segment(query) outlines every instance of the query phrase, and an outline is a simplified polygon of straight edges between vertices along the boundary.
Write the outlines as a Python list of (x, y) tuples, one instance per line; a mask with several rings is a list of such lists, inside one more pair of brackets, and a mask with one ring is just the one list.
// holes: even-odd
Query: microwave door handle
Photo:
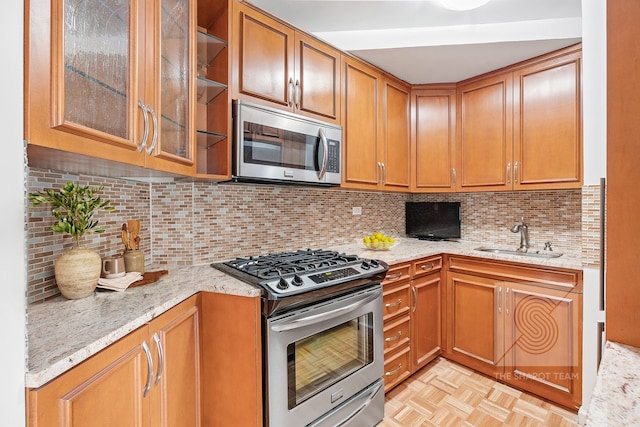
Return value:
[(347, 312), (358, 308), (378, 298), (380, 294), (379, 292), (375, 292), (346, 306), (338, 308), (325, 312), (313, 315), (306, 316), (299, 319), (295, 319), (285, 323), (271, 326), (271, 329), (276, 332), (280, 332), (292, 330), (335, 318)]
[(319, 179), (323, 179), (326, 173), (327, 168), (328, 164), (328, 143), (324, 132), (323, 129), (320, 129), (319, 132), (320, 139), (322, 143), (323, 149), (323, 156), (322, 165), (319, 172)]

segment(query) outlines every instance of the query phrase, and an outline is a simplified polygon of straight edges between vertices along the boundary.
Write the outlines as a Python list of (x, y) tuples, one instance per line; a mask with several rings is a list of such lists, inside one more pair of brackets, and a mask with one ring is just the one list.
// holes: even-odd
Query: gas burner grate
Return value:
[(348, 255), (334, 251), (324, 250), (309, 250), (300, 250), (293, 252), (287, 252), (257, 256), (253, 256), (246, 258), (240, 258), (224, 263), (231, 267), (261, 279), (270, 279), (297, 273), (315, 271), (348, 264), (360, 259), (357, 255)]

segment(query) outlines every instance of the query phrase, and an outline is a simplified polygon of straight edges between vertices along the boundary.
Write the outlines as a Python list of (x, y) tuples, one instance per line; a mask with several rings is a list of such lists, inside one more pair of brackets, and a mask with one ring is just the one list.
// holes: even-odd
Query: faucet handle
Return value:
[(552, 245), (551, 241), (546, 241), (544, 245), (544, 251), (553, 251)]

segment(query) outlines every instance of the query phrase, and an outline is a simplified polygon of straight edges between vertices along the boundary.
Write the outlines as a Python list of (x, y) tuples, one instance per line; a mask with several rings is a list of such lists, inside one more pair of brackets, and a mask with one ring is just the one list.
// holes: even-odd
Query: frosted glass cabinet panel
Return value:
[(171, 155), (193, 160), (191, 145), (193, 138), (193, 128), (190, 122), (194, 100), (191, 87), (192, 78), (191, 57), (192, 52), (191, 45), (193, 37), (190, 25), (191, 8), (189, 0), (161, 0), (161, 92), (161, 111), (160, 136), (162, 152)]
[(92, 166), (102, 159), (118, 162), (118, 165), (100, 163), (106, 173), (120, 174), (122, 164), (144, 168), (127, 168), (126, 172), (141, 176), (151, 175), (148, 170), (191, 176), (195, 174), (195, 71), (196, 9), (194, 0), (29, 0), (26, 12), (28, 27), (25, 89), (26, 113), (25, 139), (28, 143), (29, 163), (59, 155), (29, 148), (36, 145), (66, 153), (78, 154), (89, 157), (71, 158), (68, 163)]
[(130, 18), (131, 14), (129, 2), (120, 0), (93, 1), (89, 0), (64, 0), (64, 121), (84, 126), (125, 139), (129, 138), (131, 128), (129, 114), (131, 86)]

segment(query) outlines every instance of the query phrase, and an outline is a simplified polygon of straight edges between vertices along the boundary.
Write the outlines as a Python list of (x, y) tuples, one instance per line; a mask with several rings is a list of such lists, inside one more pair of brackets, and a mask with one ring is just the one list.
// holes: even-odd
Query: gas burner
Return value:
[(358, 255), (348, 255), (334, 251), (322, 250), (314, 250), (309, 249), (292, 252), (287, 252), (257, 256), (252, 256), (248, 258), (237, 258), (224, 264), (261, 279), (270, 279), (303, 272), (308, 272), (317, 271), (351, 263), (359, 260)]
[(315, 249), (309, 249), (289, 252), (275, 253), (258, 256), (241, 257), (227, 262), (212, 264), (213, 267), (248, 283), (265, 289), (270, 299), (278, 299), (307, 293), (349, 282), (357, 282), (366, 279), (374, 279), (380, 281), (384, 278), (388, 267), (384, 262), (370, 259), (363, 259), (356, 255), (350, 255), (335, 251)]

